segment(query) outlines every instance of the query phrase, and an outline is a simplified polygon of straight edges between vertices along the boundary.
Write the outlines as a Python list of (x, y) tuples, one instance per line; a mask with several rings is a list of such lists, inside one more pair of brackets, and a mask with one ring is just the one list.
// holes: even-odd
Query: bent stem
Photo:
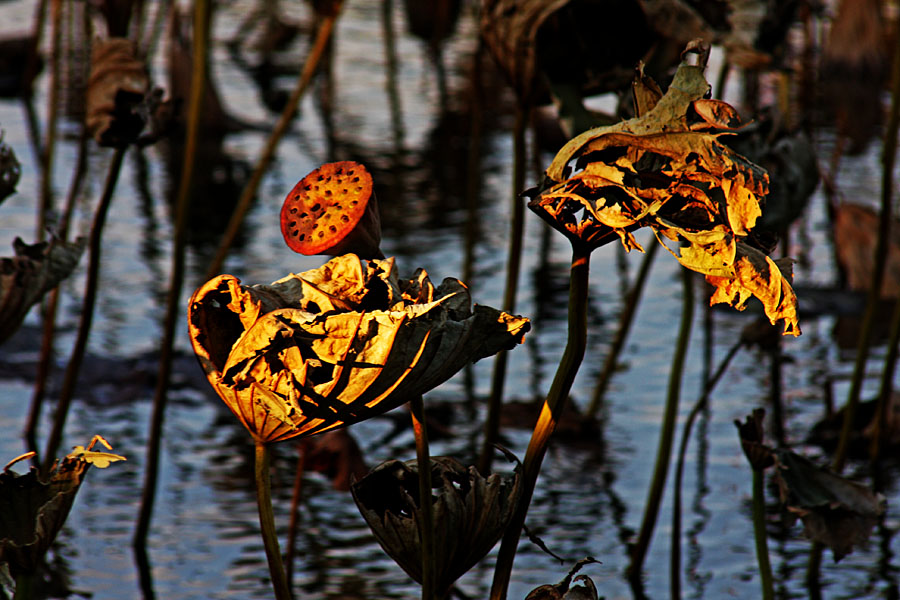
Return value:
[(271, 498), (270, 459), (268, 445), (261, 442), (256, 442), (255, 451), (255, 476), (258, 508), (262, 537), (265, 549), (276, 600), (291, 600), (291, 595), (283, 565), (274, 522), (274, 517)]
[(768, 552), (765, 519), (764, 476), (764, 469), (753, 468), (752, 497), (752, 510), (756, 553), (759, 566), (763, 600), (774, 600), (773, 577)]
[(420, 542), (422, 555), (422, 600), (433, 600), (435, 596), (435, 581), (436, 573), (434, 535), (434, 521), (432, 501), (432, 492), (431, 469), (428, 442), (424, 416), (424, 403), (421, 395), (416, 395), (410, 402), (410, 410), (413, 426), (417, 457), (420, 500), (420, 511), (422, 518), (420, 525), (421, 538)]
[(502, 540), (495, 569), (490, 598), (494, 600), (505, 600), (507, 593), (513, 564), (519, 540), (549, 440), (561, 416), (568, 395), (585, 353), (587, 322), (587, 305), (590, 250), (573, 245), (573, 255), (571, 268), (568, 310), (568, 335), (567, 344), (526, 452), (523, 468), (523, 480), (521, 496), (518, 505)]
[(631, 562), (627, 570), (628, 576), (633, 588), (637, 589), (640, 581), (640, 574), (650, 543), (658, 515), (671, 455), (684, 364), (687, 352), (693, 315), (693, 288), (690, 270), (682, 269), (683, 301), (680, 328), (672, 363), (668, 386), (667, 397), (653, 477), (650, 486), (642, 522), (637, 541), (631, 550)]

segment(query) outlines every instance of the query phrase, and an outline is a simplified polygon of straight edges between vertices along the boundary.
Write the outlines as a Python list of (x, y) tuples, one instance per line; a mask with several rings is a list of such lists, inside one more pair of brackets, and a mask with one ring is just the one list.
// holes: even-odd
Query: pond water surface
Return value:
[[(399, 1), (390, 13), (396, 42), (396, 81), (389, 80), (380, 1), (349, 1), (336, 32), (331, 111), (310, 95), (278, 151), (225, 269), (247, 283), (263, 283), (322, 264), (323, 258), (295, 255), (282, 242), (277, 219), (282, 201), (295, 182), (324, 161), (350, 159), (364, 162), (374, 175), (385, 226), (384, 253), (396, 257), (401, 276), (424, 266), (435, 281), (464, 274), (467, 172), (469, 149), (468, 75), (477, 27), (466, 14), (445, 49), (447, 95), (444, 99), (422, 41), (408, 34)], [(100, 293), (85, 365), (61, 447), (68, 448), (102, 433), (128, 461), (89, 474), (58, 543), (57, 562), (69, 572), (72, 589), (98, 600), (142, 597), (130, 543), (140, 502), (145, 448), (170, 264), (172, 174), (162, 145), (127, 155), (104, 234)], [(576, 560), (591, 555), (601, 562), (584, 568), (605, 598), (630, 598), (625, 544), (639, 527), (653, 466), (681, 306), (680, 266), (663, 252), (656, 259), (621, 364), (607, 395), (603, 426), (596, 439), (572, 444), (558, 438), (548, 452), (527, 524), (566, 565), (522, 539), (509, 598), (522, 598), (537, 585), (559, 581)], [(271, 595), (257, 521), (249, 438), (208, 386), (191, 353), (184, 321), (179, 321), (175, 367), (163, 442), (161, 476), (148, 549), (154, 593), (168, 600), (265, 598)], [(768, 402), (772, 380), (767, 353), (742, 349), (715, 391), (689, 445), (684, 484), (682, 592), (688, 598), (755, 598), (760, 593), (750, 511), (750, 472), (732, 423)], [(379, 548), (347, 492), (335, 491), (324, 476), (310, 472), (305, 478), (294, 580), (302, 596), (317, 598), (416, 598), (419, 589)], [(197, 191), (182, 306), (202, 279), (240, 185), (228, 187), (230, 176), (244, 182), (278, 115), (265, 109), (253, 81), (231, 58), (226, 44), (253, 3), (243, 0), (225, 5), (216, 13), (214, 79), (228, 112), (254, 126), (229, 135), (222, 141), (223, 160), (198, 167), (204, 185)], [(546, 393), (564, 344), (569, 243), (554, 232), (546, 249), (543, 222), (528, 214), (517, 312), (534, 319), (525, 343), (509, 354), (506, 400), (530, 401)], [(501, 307), (510, 210), (512, 100), (496, 74), (491, 74), (478, 167), (477, 232), (470, 286), (476, 302)], [(834, 336), (837, 318), (826, 314), (802, 319), (803, 336), (784, 340), (781, 382), (789, 443), (824, 464), (822, 450), (801, 444), (812, 424), (821, 417), (828, 386), (838, 400), (846, 398), (853, 352), (841, 350)], [(828, 598), (897, 597), (900, 510), (895, 468), (887, 476), (888, 513), (868, 544), (835, 565), (826, 551), (821, 577)], [(593, 253), (587, 357), (570, 395), (577, 406), (586, 407), (618, 322), (626, 290), (642, 258), (609, 244)], [(487, 358), (425, 397), (453, 434), (433, 441), (432, 452), (472, 461), (478, 449), (493, 361)], [(40, 337), (38, 312), (33, 310), (19, 334), (0, 347), (0, 458), (20, 455)], [(24, 166), (17, 193), (0, 205), (0, 244), (6, 256), (16, 235), (33, 241), (39, 178), (20, 101), (0, 100), (0, 129)], [(837, 280), (823, 194), (818, 190), (791, 235), (797, 289), (832, 286)], [(711, 336), (705, 333), (702, 298), (697, 307), (682, 393), (678, 434), (709, 370), (706, 346), (717, 363), (755, 315), (714, 310)], [(770, 551), (780, 597), (807, 597), (804, 576), (810, 548), (798, 525), (779, 527), (775, 491), (770, 488)], [(416, 454), (405, 408), (349, 428), (370, 467), (390, 458), (411, 459)], [(650, 598), (668, 598), (672, 487), (668, 484), (645, 572), (645, 589)], [(55, 398), (78, 322), (86, 259), (65, 283), (51, 400)], [(846, 196), (874, 206), (879, 195), (879, 144), (842, 162)], [(278, 447), (274, 485), (276, 521), (282, 534), (287, 530), (296, 446), (289, 442)], [(110, 153), (92, 146), (89, 177), (77, 209), (76, 232), (86, 233)], [(75, 126), (63, 120), (53, 182), (58, 198), (64, 197), (76, 157)], [(468, 598), (486, 598), (496, 550), (458, 583)], [(32, 2), (0, 4), (3, 34), (30, 29)], [(504, 442), (521, 457), (531, 432), (529, 424), (504, 430)], [(294, 20), (309, 21), (305, 3), (280, 3)], [(35, 105), (43, 116), (48, 82), (44, 72)], [(826, 129), (816, 143), (822, 157), (830, 153), (832, 136)], [(869, 373), (879, 373), (885, 348), (873, 349)], [(305, 41), (285, 55), (297, 66), (304, 58)], [(865, 380), (863, 398), (878, 392), (878, 376)], [(52, 410), (46, 407), (40, 433), (46, 435)], [(291, 75), (275, 84), (290, 90)]]

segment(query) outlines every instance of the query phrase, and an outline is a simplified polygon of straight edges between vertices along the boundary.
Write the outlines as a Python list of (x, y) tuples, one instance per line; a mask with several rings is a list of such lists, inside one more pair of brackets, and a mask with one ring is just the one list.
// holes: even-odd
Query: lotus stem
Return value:
[(31, 600), (35, 595), (35, 583), (37, 576), (31, 572), (27, 574), (19, 574), (16, 578), (15, 590), (13, 600)]
[(92, 322), (99, 277), (102, 233), (109, 207), (120, 171), (126, 147), (115, 148), (109, 167), (102, 196), (96, 207), (91, 229), (89, 243), (89, 258), (85, 289), (79, 326), (69, 363), (66, 368), (60, 396), (51, 431), (48, 438), (42, 464), (43, 471), (48, 473), (52, 465), (61, 440), (67, 414), (72, 399), (80, 368), (86, 348)]
[(879, 394), (877, 403), (876, 418), (874, 425), (870, 449), (870, 456), (873, 463), (877, 461), (886, 445), (887, 437), (889, 413), (893, 388), (893, 379), (896, 369), (898, 354), (898, 342), (900, 342), (900, 301), (895, 306), (890, 328), (887, 353), (884, 363)]
[(637, 588), (642, 568), (655, 526), (666, 481), (674, 435), (683, 370), (688, 348), (694, 309), (694, 298), (691, 272), (682, 268), (683, 300), (680, 327), (669, 378), (666, 406), (664, 412), (654, 472), (650, 485), (644, 514), (637, 541), (631, 550), (631, 562), (628, 568), (628, 575), (633, 587)]
[(774, 600), (774, 594), (773, 577), (768, 553), (765, 510), (764, 479), (764, 469), (753, 468), (752, 495), (752, 510), (756, 553), (759, 567), (763, 600)]
[[(511, 204), (512, 214), (512, 222), (509, 243), (509, 250), (503, 306), (503, 312), (514, 313), (519, 279), (524, 231), (524, 203), (519, 195), (524, 188), (526, 161), (526, 131), (529, 120), (530, 109), (519, 104), (516, 109), (515, 121), (513, 133), (514, 149), (514, 156)], [(498, 436), (507, 362), (507, 351), (497, 353), (494, 363), (483, 444), (478, 465), (479, 472), (486, 475), (489, 471), (494, 453), (494, 445)]]
[(523, 466), (522, 491), (518, 505), (502, 540), (495, 569), (490, 598), (494, 600), (505, 600), (507, 593), (517, 547), (548, 443), (562, 413), (572, 385), (584, 356), (586, 345), (588, 285), (589, 279), (590, 251), (574, 244), (571, 269), (568, 310), (568, 336), (566, 346), (527, 449)]
[(255, 474), (258, 508), (263, 541), (276, 600), (291, 600), (291, 594), (285, 573), (275, 527), (271, 496), (270, 465), (270, 456), (268, 445), (262, 442), (256, 442), (255, 449)]
[(184, 273), (184, 259), (186, 240), (186, 226), (190, 195), (191, 180), (196, 156), (205, 77), (205, 70), (209, 32), (209, 0), (195, 0), (194, 5), (194, 35), (191, 89), (188, 110), (188, 124), (185, 141), (184, 162), (176, 198), (171, 273), (155, 391), (147, 444), (146, 466), (141, 505), (133, 541), (133, 546), (144, 546), (148, 535), (158, 478), (160, 448), (170, 375), (176, 326), (182, 316), (181, 295)]
[(589, 420), (596, 418), (601, 406), (607, 388), (618, 363), (618, 359), (628, 337), (647, 278), (657, 250), (660, 244), (653, 243), (649, 248), (643, 258), (635, 281), (625, 300), (623, 311), (620, 317), (619, 327), (594, 388), (592, 399), (584, 417)]
[(323, 18), (319, 25), (315, 40), (295, 86), (279, 119), (271, 133), (254, 170), (235, 208), (216, 254), (207, 272), (207, 279), (212, 279), (221, 271), (225, 258), (235, 239), (280, 141), (290, 125), (295, 114), (301, 98), (316, 72), (318, 64), (328, 44), (337, 18), (337, 14), (329, 14)]
[(421, 522), (419, 528), (421, 533), (422, 569), (421, 596), (422, 600), (433, 600), (437, 597), (435, 588), (436, 576), (436, 562), (434, 534), (434, 522), (432, 492), (431, 465), (424, 412), (423, 396), (419, 395), (410, 400), (410, 407), (417, 455)]
[(843, 470), (856, 411), (859, 402), (870, 340), (886, 268), (892, 217), (892, 192), (893, 170), (896, 156), (898, 127), (900, 129), (900, 45), (895, 44), (892, 77), (892, 101), (883, 144), (882, 161), (882, 186), (880, 216), (871, 283), (858, 341), (855, 365), (849, 394), (838, 444), (832, 463), (833, 470), (838, 473)]
[(730, 364), (732, 360), (744, 343), (741, 339), (731, 347), (713, 375), (706, 383), (702, 394), (691, 409), (685, 424), (680, 443), (676, 463), (673, 499), (672, 520), (672, 547), (670, 557), (670, 600), (676, 600), (681, 597), (680, 573), (681, 565), (680, 555), (681, 549), (681, 518), (682, 496), (681, 491), (686, 453), (693, 425), (700, 413), (707, 407), (710, 395)]

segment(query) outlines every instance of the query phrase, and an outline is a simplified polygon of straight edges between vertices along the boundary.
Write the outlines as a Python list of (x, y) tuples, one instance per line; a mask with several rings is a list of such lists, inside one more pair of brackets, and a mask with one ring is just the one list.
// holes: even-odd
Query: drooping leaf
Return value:
[(281, 211), (281, 228), (285, 241), (292, 250), (305, 255), (326, 254), (335, 256), (352, 252), (364, 258), (381, 258), (379, 247), (381, 236), (380, 219), (371, 176), (362, 164), (350, 161), (328, 163), (314, 170), (298, 182), (287, 196)]
[(867, 541), (872, 529), (885, 510), (885, 500), (883, 496), (858, 483), (851, 481), (828, 470), (817, 466), (804, 457), (786, 450), (776, 450), (777, 462), (776, 477), (783, 501), (790, 512), (802, 519), (805, 533), (810, 539), (831, 547), (835, 563), (855, 548)]
[(711, 304), (720, 303), (727, 303), (739, 310), (744, 310), (746, 301), (751, 295), (756, 297), (762, 302), (766, 315), (773, 325), (780, 320), (784, 320), (784, 331), (796, 336), (800, 334), (797, 311), (797, 300), (788, 280), (776, 262), (752, 247), (738, 243), (734, 266), (734, 276), (730, 278), (708, 275), (706, 280), (717, 288), (710, 299)]
[(86, 244), (86, 239), (80, 238), (72, 243), (55, 240), (28, 245), (17, 237), (13, 243), (15, 257), (0, 257), (0, 342), (4, 341), (16, 331), (32, 305), (38, 302), (44, 294), (56, 286), (74, 270)]
[(528, 320), (478, 305), (472, 308), (467, 289), (455, 279), (448, 279), (435, 288), (422, 269), (410, 280), (399, 280), (392, 260), (360, 260), (356, 255), (343, 255), (316, 269), (288, 276), (270, 285), (245, 286), (228, 274), (212, 279), (194, 293), (188, 310), (189, 330), (195, 351), (211, 383), (225, 403), (258, 441), (273, 442), (351, 424), (385, 412), (442, 383), (466, 364), (516, 345), (530, 326)]
[[(434, 522), (442, 524), (434, 530), (437, 569), (435, 587), (442, 598), (455, 581), (485, 556), (502, 536), (513, 514), (520, 494), (520, 464), (512, 474), (492, 474), (485, 479), (474, 467), (466, 467), (451, 457), (431, 457), (432, 481), (437, 492), (433, 500)], [(420, 529), (421, 521), (418, 488), (418, 461), (403, 462), (391, 460), (381, 464), (350, 488), (357, 506), (384, 550), (418, 583), (422, 580)]]

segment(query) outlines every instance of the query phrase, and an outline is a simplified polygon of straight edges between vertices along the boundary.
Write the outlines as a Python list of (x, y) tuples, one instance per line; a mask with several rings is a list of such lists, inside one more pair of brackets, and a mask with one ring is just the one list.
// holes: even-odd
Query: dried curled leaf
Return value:
[(863, 544), (867, 541), (872, 529), (885, 510), (885, 500), (883, 496), (860, 484), (851, 481), (815, 465), (806, 458), (786, 450), (776, 450), (777, 464), (776, 477), (782, 498), (789, 511), (802, 519), (805, 533), (810, 539), (829, 546), (836, 562), (852, 551), (853, 547)]
[(139, 107), (150, 90), (150, 82), (145, 63), (136, 57), (136, 44), (132, 41), (124, 38), (96, 39), (92, 45), (91, 68), (87, 91), (86, 125), (88, 130), (101, 146), (121, 146), (135, 141), (145, 125), (145, 119), (140, 113)]
[(273, 442), (344, 426), (386, 412), (444, 382), (466, 364), (516, 345), (530, 327), (529, 320), (483, 306), (471, 307), (467, 289), (456, 279), (448, 279), (435, 288), (421, 268), (410, 280), (399, 280), (392, 260), (362, 260), (353, 254), (337, 257), (318, 269), (288, 276), (270, 285), (242, 286), (234, 276), (222, 275), (204, 284), (191, 298), (188, 314), (191, 342), (212, 386), (257, 441)]
[[(710, 87), (703, 75), (703, 66), (682, 62), (668, 91), (657, 101), (635, 98), (646, 111), (638, 117), (610, 126), (593, 129), (570, 140), (554, 158), (539, 189), (530, 190), (530, 208), (574, 243), (590, 250), (618, 238), (627, 250), (641, 249), (632, 232), (641, 227), (652, 227), (658, 239), (683, 266), (706, 275), (708, 280), (721, 289), (712, 302), (729, 301), (740, 309), (750, 294), (761, 299), (771, 320), (785, 320), (785, 333), (797, 334), (796, 298), (789, 284), (762, 254), (758, 257), (741, 243), (762, 215), (762, 202), (768, 191), (768, 176), (766, 171), (720, 142), (739, 122), (736, 111), (724, 102), (705, 99)], [(648, 89), (639, 70), (635, 90)]]
[(0, 258), (0, 343), (10, 337), (18, 328), (31, 306), (40, 300), (43, 295), (57, 285), (74, 270), (86, 244), (86, 239), (80, 238), (73, 243), (69, 243), (56, 240), (29, 245), (17, 237), (13, 244), (15, 256)]
[[(455, 581), (485, 556), (502, 536), (513, 514), (521, 491), (519, 464), (512, 474), (503, 475), (495, 473), (485, 478), (473, 467), (466, 467), (451, 457), (431, 457), (432, 480), (437, 493), (433, 500), (434, 522), (442, 524), (434, 530), (437, 571), (435, 585), (438, 597), (444, 597)], [(419, 503), (417, 461), (402, 462), (392, 459), (381, 464), (350, 488), (357, 506), (384, 550), (417, 582), (422, 582), (422, 570), (420, 525), (422, 521)]]

